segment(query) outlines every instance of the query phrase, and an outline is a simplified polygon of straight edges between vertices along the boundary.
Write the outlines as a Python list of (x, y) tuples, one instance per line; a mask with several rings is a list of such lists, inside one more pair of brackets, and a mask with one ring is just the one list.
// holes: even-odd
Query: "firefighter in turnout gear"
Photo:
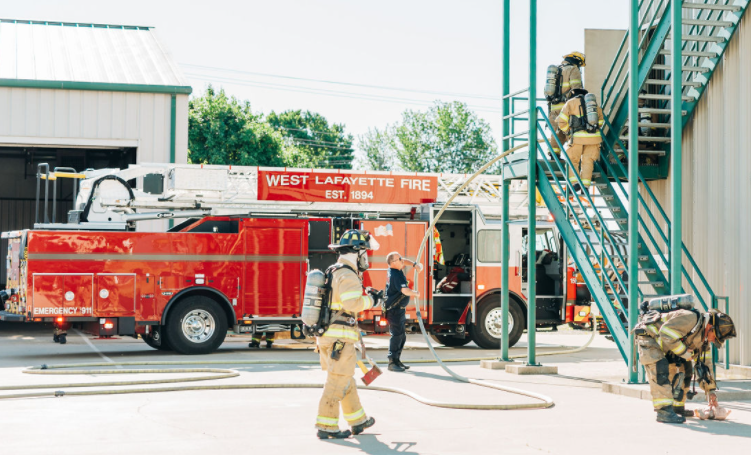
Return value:
[[(339, 439), (359, 434), (375, 423), (374, 418), (366, 416), (359, 399), (354, 374), (356, 363), (355, 343), (361, 338), (357, 322), (357, 313), (371, 308), (375, 304), (372, 295), (364, 295), (364, 289), (359, 274), (368, 269), (367, 251), (378, 247), (377, 243), (366, 231), (350, 229), (343, 234), (339, 243), (328, 247), (339, 254), (338, 262), (344, 266), (334, 271), (331, 283), (330, 304), (332, 315), (329, 327), (317, 340), (321, 366), (328, 373), (319, 407), (316, 422), (317, 434), (320, 439), (332, 438)], [(345, 419), (352, 429), (343, 431), (339, 429), (340, 404)]]
[[(583, 88), (580, 68), (585, 66), (585, 54), (578, 52), (573, 52), (564, 56), (560, 65), (551, 65), (548, 70), (549, 76), (545, 88), (545, 93), (548, 104), (548, 115), (550, 122), (555, 130), (551, 134), (549, 139), (554, 153), (560, 156), (561, 151), (557, 145), (556, 136), (562, 145), (566, 140), (566, 135), (559, 128), (556, 121), (567, 100), (571, 97), (571, 90)], [(556, 72), (554, 76), (553, 72), (554, 68)]]
[(634, 330), (638, 349), (640, 363), (644, 366), (649, 384), (654, 408), (657, 413), (656, 421), (666, 423), (685, 423), (685, 415), (694, 415), (684, 410), (692, 375), (696, 377), (708, 400), (710, 414), (724, 418), (728, 411), (719, 406), (715, 393), (716, 385), (712, 375), (711, 344), (720, 349), (726, 340), (736, 336), (733, 321), (728, 315), (713, 309), (706, 313), (701, 313), (696, 310), (679, 309), (667, 312), (649, 311), (642, 315)]
[[(595, 160), (599, 160), (600, 154), (600, 145), (602, 141), (600, 128), (602, 127), (604, 120), (601, 108), (595, 104), (594, 106), (585, 104), (585, 99), (594, 100), (594, 95), (589, 95), (586, 89), (573, 89), (571, 98), (566, 103), (557, 118), (558, 128), (569, 137), (570, 144), (566, 151), (574, 167), (578, 171), (581, 162), (580, 183), (571, 168), (569, 172), (569, 177), (573, 185), (574, 193), (583, 186), (582, 191), (586, 191), (590, 187)], [(588, 115), (588, 110), (593, 112)]]
[(263, 337), (265, 334), (266, 344), (266, 348), (269, 349), (272, 347), (274, 340), (275, 336), (275, 332), (257, 332), (253, 334), (253, 335), (249, 344), (249, 348), (259, 348)]

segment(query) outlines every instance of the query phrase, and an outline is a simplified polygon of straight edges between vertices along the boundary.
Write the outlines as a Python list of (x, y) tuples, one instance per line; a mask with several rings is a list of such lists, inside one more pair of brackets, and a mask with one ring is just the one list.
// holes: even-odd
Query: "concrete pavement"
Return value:
[[(0, 400), (0, 426), (3, 454), (130, 454), (144, 451), (162, 453), (195, 453), (256, 452), (329, 454), (352, 453), (383, 454), (393, 453), (438, 454), (493, 453), (514, 454), (617, 454), (648, 450), (652, 453), (680, 453), (706, 450), (728, 453), (745, 453), (751, 434), (751, 401), (725, 402), (733, 411), (728, 422), (689, 420), (687, 425), (673, 426), (655, 423), (650, 402), (602, 392), (602, 382), (621, 382), (627, 371), (614, 345), (599, 335), (587, 350), (574, 354), (537, 358), (542, 364), (558, 366), (558, 376), (521, 376), (480, 368), (479, 362), (449, 363), (449, 367), (462, 375), (547, 395), (554, 399), (555, 407), (542, 410), (502, 411), (451, 410), (427, 406), (402, 395), (365, 390), (360, 393), (366, 412), (378, 421), (367, 433), (347, 440), (319, 441), (312, 427), (321, 390), (303, 389), (233, 390)], [(232, 361), (257, 359), (316, 360), (316, 355), (309, 347), (281, 339), (273, 349), (248, 350), (248, 337), (230, 337), (216, 354), (192, 358), (156, 351), (135, 339), (99, 340), (71, 333), (65, 346), (52, 343), (50, 331), (0, 323), (0, 384), (45, 384), (113, 380), (99, 375), (38, 377), (20, 373), (24, 366), (59, 363), (141, 361), (220, 361), (232, 368)], [(535, 401), (530, 398), (455, 382), (436, 364), (414, 364), (408, 373), (384, 373), (373, 385), (407, 388), (429, 399), (473, 403), (515, 403)], [(314, 365), (236, 365), (240, 377), (224, 380), (220, 384), (324, 382), (325, 375)], [(537, 334), (539, 352), (558, 350), (560, 346), (578, 347), (587, 341), (588, 333), (562, 332)], [(441, 358), (493, 357), (496, 353), (471, 345), (461, 348), (439, 348)], [(410, 335), (405, 361), (430, 357), (419, 335)], [(387, 337), (367, 337), (368, 348), (377, 360), (384, 361)], [(525, 336), (511, 354), (524, 354)], [(150, 374), (143, 378), (164, 377)]]

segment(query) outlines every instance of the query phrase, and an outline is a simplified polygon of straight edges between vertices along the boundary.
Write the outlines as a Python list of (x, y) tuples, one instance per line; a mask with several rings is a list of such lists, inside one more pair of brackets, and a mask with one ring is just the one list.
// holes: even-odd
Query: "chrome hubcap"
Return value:
[(196, 343), (202, 343), (211, 338), (215, 330), (215, 322), (213, 316), (205, 310), (198, 309), (190, 312), (183, 318), (182, 325), (182, 330), (185, 337), (190, 341)]
[[(502, 311), (500, 307), (496, 307), (489, 312), (485, 320), (485, 326), (486, 332), (490, 334), (493, 338), (501, 339), (502, 331)], [(514, 327), (514, 320), (512, 315), (509, 311), (508, 320), (508, 333), (511, 333)]]

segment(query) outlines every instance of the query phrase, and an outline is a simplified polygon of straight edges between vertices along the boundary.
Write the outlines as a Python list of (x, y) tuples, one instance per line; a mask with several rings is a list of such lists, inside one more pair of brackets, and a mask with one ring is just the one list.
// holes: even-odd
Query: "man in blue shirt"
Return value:
[(391, 336), (388, 355), (389, 361), (388, 370), (396, 372), (403, 372), (410, 367), (400, 362), (400, 356), (406, 341), (406, 315), (405, 308), (409, 305), (409, 297), (419, 297), (419, 292), (410, 289), (403, 269), (408, 266), (405, 261), (409, 262), (412, 267), (417, 267), (418, 271), (422, 271), (422, 264), (417, 264), (413, 261), (402, 258), (398, 252), (390, 252), (387, 257), (389, 268), (387, 275), (385, 310)]

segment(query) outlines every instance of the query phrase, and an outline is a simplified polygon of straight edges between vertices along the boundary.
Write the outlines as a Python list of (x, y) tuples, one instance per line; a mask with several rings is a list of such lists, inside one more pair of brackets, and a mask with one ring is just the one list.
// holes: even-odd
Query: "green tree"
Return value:
[(288, 110), (278, 114), (272, 111), (265, 120), (285, 137), (287, 144), (284, 157), (287, 166), (294, 167), (311, 167), (341, 169), (351, 169), (353, 157), (353, 138), (351, 134), (346, 134), (344, 124), (329, 124), (328, 120), (322, 115), (308, 111), (294, 110)]
[(362, 153), (356, 160), (357, 167), (360, 169), (378, 171), (389, 171), (398, 169), (396, 161), (393, 129), (387, 126), (383, 131), (376, 128), (369, 129), (367, 133), (359, 137), (359, 148)]
[(495, 155), (497, 148), (492, 138), (489, 125), (469, 110), (466, 104), (459, 102), (442, 103), (438, 102), (426, 112), (404, 111), (401, 123), (394, 128), (394, 138), (395, 152), (400, 168), (406, 171), (443, 173), (472, 173)]
[(252, 114), (249, 101), (240, 102), (234, 97), (228, 98), (223, 89), (217, 93), (210, 85), (204, 95), (189, 101), (188, 159), (190, 163), (259, 166), (284, 166), (284, 142), (281, 134), (265, 122), (262, 115)]

